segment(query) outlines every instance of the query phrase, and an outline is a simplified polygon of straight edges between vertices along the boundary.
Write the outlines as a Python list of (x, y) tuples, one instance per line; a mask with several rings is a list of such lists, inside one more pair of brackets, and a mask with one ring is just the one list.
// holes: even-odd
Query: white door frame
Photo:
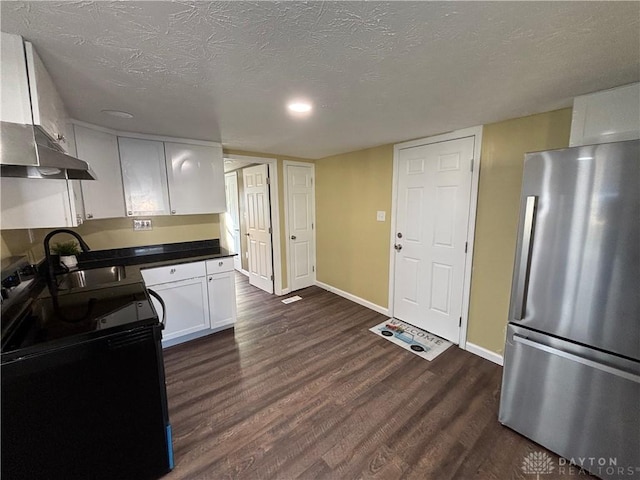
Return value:
[(454, 131), (444, 134), (401, 143), (394, 145), (393, 166), (391, 221), (390, 242), (389, 298), (389, 316), (394, 317), (395, 269), (395, 252), (393, 247), (395, 243), (398, 184), (399, 153), (401, 149), (454, 140), (474, 136), (474, 149), (472, 177), (467, 236), (467, 253), (465, 261), (462, 309), (462, 319), (460, 331), (459, 348), (466, 349), (470, 293), (471, 274), (473, 258), (479, 178), (481, 145), (483, 126), (478, 126)]
[[(238, 235), (237, 241), (241, 246), (240, 231), (240, 219), (239, 202), (238, 179), (238, 170), (225, 173), (225, 189), (228, 176), (234, 178), (236, 198), (235, 203), (236, 209), (235, 213), (238, 220), (237, 225), (233, 225), (238, 228), (237, 237)], [(241, 252), (241, 248), (235, 253), (237, 253), (233, 261), (235, 270), (242, 271)], [(226, 235), (228, 232), (227, 218), (225, 218), (224, 225), (226, 232), (221, 231), (221, 235)], [(227, 204), (227, 211), (224, 215), (230, 214), (228, 209), (231, 206)], [(234, 251), (236, 246), (235, 237), (233, 238), (234, 244)], [(228, 193), (225, 190), (225, 195)], [(235, 230), (233, 235), (236, 235)]]
[(270, 197), (271, 211), (273, 266), (274, 282), (274, 291), (275, 295), (285, 295), (282, 286), (281, 248), (280, 239), (280, 227), (278, 192), (278, 167), (276, 158), (260, 157), (249, 156), (233, 154), (224, 154), (225, 158), (258, 164), (267, 164), (269, 173), (270, 183)]
[[(283, 160), (284, 201), (285, 231), (285, 238), (288, 239), (290, 235), (289, 224), (288, 178), (287, 171), (288, 166), (295, 166), (310, 167), (312, 170), (312, 202), (313, 240), (313, 247), (312, 256), (314, 269), (313, 272), (313, 281), (315, 285), (317, 272), (315, 271), (316, 259), (316, 220), (315, 191), (315, 164), (311, 163), (287, 160)], [(285, 241), (288, 288), (285, 290), (290, 291), (292, 283), (292, 267), (291, 254), (288, 241)]]

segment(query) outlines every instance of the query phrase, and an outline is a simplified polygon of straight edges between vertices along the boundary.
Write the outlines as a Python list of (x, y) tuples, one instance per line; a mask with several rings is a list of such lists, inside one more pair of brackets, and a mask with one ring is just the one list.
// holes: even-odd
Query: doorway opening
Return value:
[(441, 135), (394, 145), (394, 165), (393, 180), (389, 295), (390, 315), (466, 348), (472, 260), (479, 177), (479, 168), (482, 127), (473, 127)]
[(221, 216), (221, 242), (223, 247), (238, 255), (234, 259), (234, 268), (249, 278), (251, 284), (269, 293), (283, 295), (280, 238), (279, 217), (277, 159), (228, 154), (224, 160), (225, 180), (225, 187), (227, 198), (227, 212)]

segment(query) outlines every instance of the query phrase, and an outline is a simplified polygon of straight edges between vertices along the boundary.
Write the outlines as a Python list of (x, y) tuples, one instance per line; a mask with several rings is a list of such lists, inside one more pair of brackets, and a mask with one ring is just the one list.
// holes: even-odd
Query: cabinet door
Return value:
[(171, 209), (171, 214), (193, 214), (220, 213), (226, 211), (222, 149), (220, 146), (202, 146), (177, 143), (165, 142), (166, 167), (168, 178)]
[(122, 178), (119, 158), (117, 137), (111, 134), (76, 125), (74, 126), (77, 155), (80, 159), (87, 161), (98, 177), (95, 181), (81, 181), (84, 200), (86, 219), (99, 219), (125, 217), (125, 207)]
[(209, 308), (212, 330), (226, 326), (230, 326), (234, 324), (236, 319), (236, 305), (235, 282), (234, 272), (228, 272), (208, 276)]
[(19, 124), (32, 124), (31, 102), (29, 96), (29, 89), (27, 75), (27, 70), (22, 37), (1, 32), (1, 39), (0, 43), (1, 51), (0, 58), (2, 74), (0, 101), (1, 106), (1, 121)]
[(153, 141), (122, 137), (118, 137), (118, 141), (125, 198), (126, 212), (128, 216), (169, 215), (169, 202), (163, 143), (159, 141)]
[(570, 139), (569, 146), (577, 146), (631, 140), (640, 138), (640, 83), (636, 83), (577, 97), (574, 100)]
[[(163, 298), (166, 308), (166, 325), (163, 331), (163, 342), (210, 328), (210, 324), (207, 295), (206, 277), (201, 277), (149, 287)], [(152, 297), (158, 315), (162, 315), (162, 307), (156, 299)]]
[(68, 119), (64, 105), (47, 70), (30, 42), (25, 42), (25, 49), (33, 118), (34, 125), (38, 125), (55, 141), (61, 146), (64, 151), (69, 151), (68, 141), (65, 135)]
[(30, 179), (2, 177), (0, 192), (1, 198), (0, 203), (2, 212), (1, 225), (2, 229), (49, 228), (78, 226), (75, 217), (75, 208), (72, 212), (70, 197), (70, 185), (66, 180)]

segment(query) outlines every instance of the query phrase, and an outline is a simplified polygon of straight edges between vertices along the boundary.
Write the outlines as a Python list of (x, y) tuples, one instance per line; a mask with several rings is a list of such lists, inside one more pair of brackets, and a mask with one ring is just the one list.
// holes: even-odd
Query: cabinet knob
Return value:
[(127, 211), (127, 215), (130, 216), (134, 215), (133, 214), (133, 212), (131, 211)]
[(217, 264), (221, 267), (222, 267), (224, 263), (225, 262), (221, 261)]
[(58, 133), (56, 137), (58, 142), (65, 142), (66, 144), (66, 139), (64, 135)]
[(89, 213), (87, 213), (86, 217), (88, 218), (86, 219), (91, 219), (93, 218), (93, 214)]
[(171, 210), (171, 214), (176, 214), (176, 210)]
[(174, 269), (173, 267), (170, 271), (170, 274), (174, 274), (176, 271), (175, 267)]

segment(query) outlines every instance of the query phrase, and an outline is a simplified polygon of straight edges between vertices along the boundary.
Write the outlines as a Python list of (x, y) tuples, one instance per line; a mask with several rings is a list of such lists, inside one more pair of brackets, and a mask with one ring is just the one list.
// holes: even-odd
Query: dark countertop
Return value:
[[(142, 269), (209, 260), (215, 258), (230, 257), (235, 255), (220, 247), (218, 239), (212, 240), (166, 244), (86, 252), (79, 255), (78, 270), (111, 266), (125, 266), (125, 277), (119, 281), (104, 283), (97, 286), (72, 288), (58, 291), (57, 295), (52, 295), (43, 277), (37, 278), (28, 297), (22, 301), (39, 318), (44, 316), (48, 333), (57, 323), (66, 324), (57, 330), (62, 337), (67, 335), (73, 336), (75, 331), (111, 328), (116, 326), (114, 312), (123, 310), (122, 300), (115, 301), (122, 292), (128, 296), (138, 295), (136, 302), (140, 301), (139, 295), (148, 298), (141, 273)], [(9, 337), (8, 330), (15, 331), (17, 327), (8, 323), (18, 324), (18, 318), (14, 321), (3, 314), (2, 322), (3, 346)], [(69, 319), (58, 318), (63, 310), (73, 318), (74, 328), (69, 328)], [(128, 323), (130, 315), (125, 318), (120, 315), (119, 323)], [(42, 342), (46, 342), (50, 338), (39, 333)], [(47, 307), (53, 301), (56, 309)], [(109, 318), (109, 322), (102, 322), (102, 318)], [(92, 299), (93, 305), (88, 304), (88, 298)], [(65, 306), (62, 311), (58, 305)], [(138, 313), (131, 318), (140, 317)], [(83, 328), (79, 324), (86, 324)], [(87, 313), (91, 318), (85, 317)]]
[(164, 263), (174, 260), (182, 260), (189, 262), (236, 255), (221, 247), (218, 239), (207, 240), (135, 247), (129, 247), (116, 249), (93, 251), (81, 253), (78, 257), (79, 269), (116, 265), (140, 265), (152, 263)]
[[(219, 239), (145, 246), (83, 252), (78, 257), (78, 270), (115, 266), (125, 266), (125, 277), (121, 280), (102, 284), (91, 289), (94, 290), (116, 286), (144, 282), (140, 270), (184, 263), (204, 261), (217, 258), (229, 257), (237, 255), (219, 246)], [(60, 290), (57, 294), (62, 295), (87, 290), (87, 288), (73, 288), (66, 290)], [(50, 290), (46, 289), (40, 295), (46, 297), (51, 296)]]

